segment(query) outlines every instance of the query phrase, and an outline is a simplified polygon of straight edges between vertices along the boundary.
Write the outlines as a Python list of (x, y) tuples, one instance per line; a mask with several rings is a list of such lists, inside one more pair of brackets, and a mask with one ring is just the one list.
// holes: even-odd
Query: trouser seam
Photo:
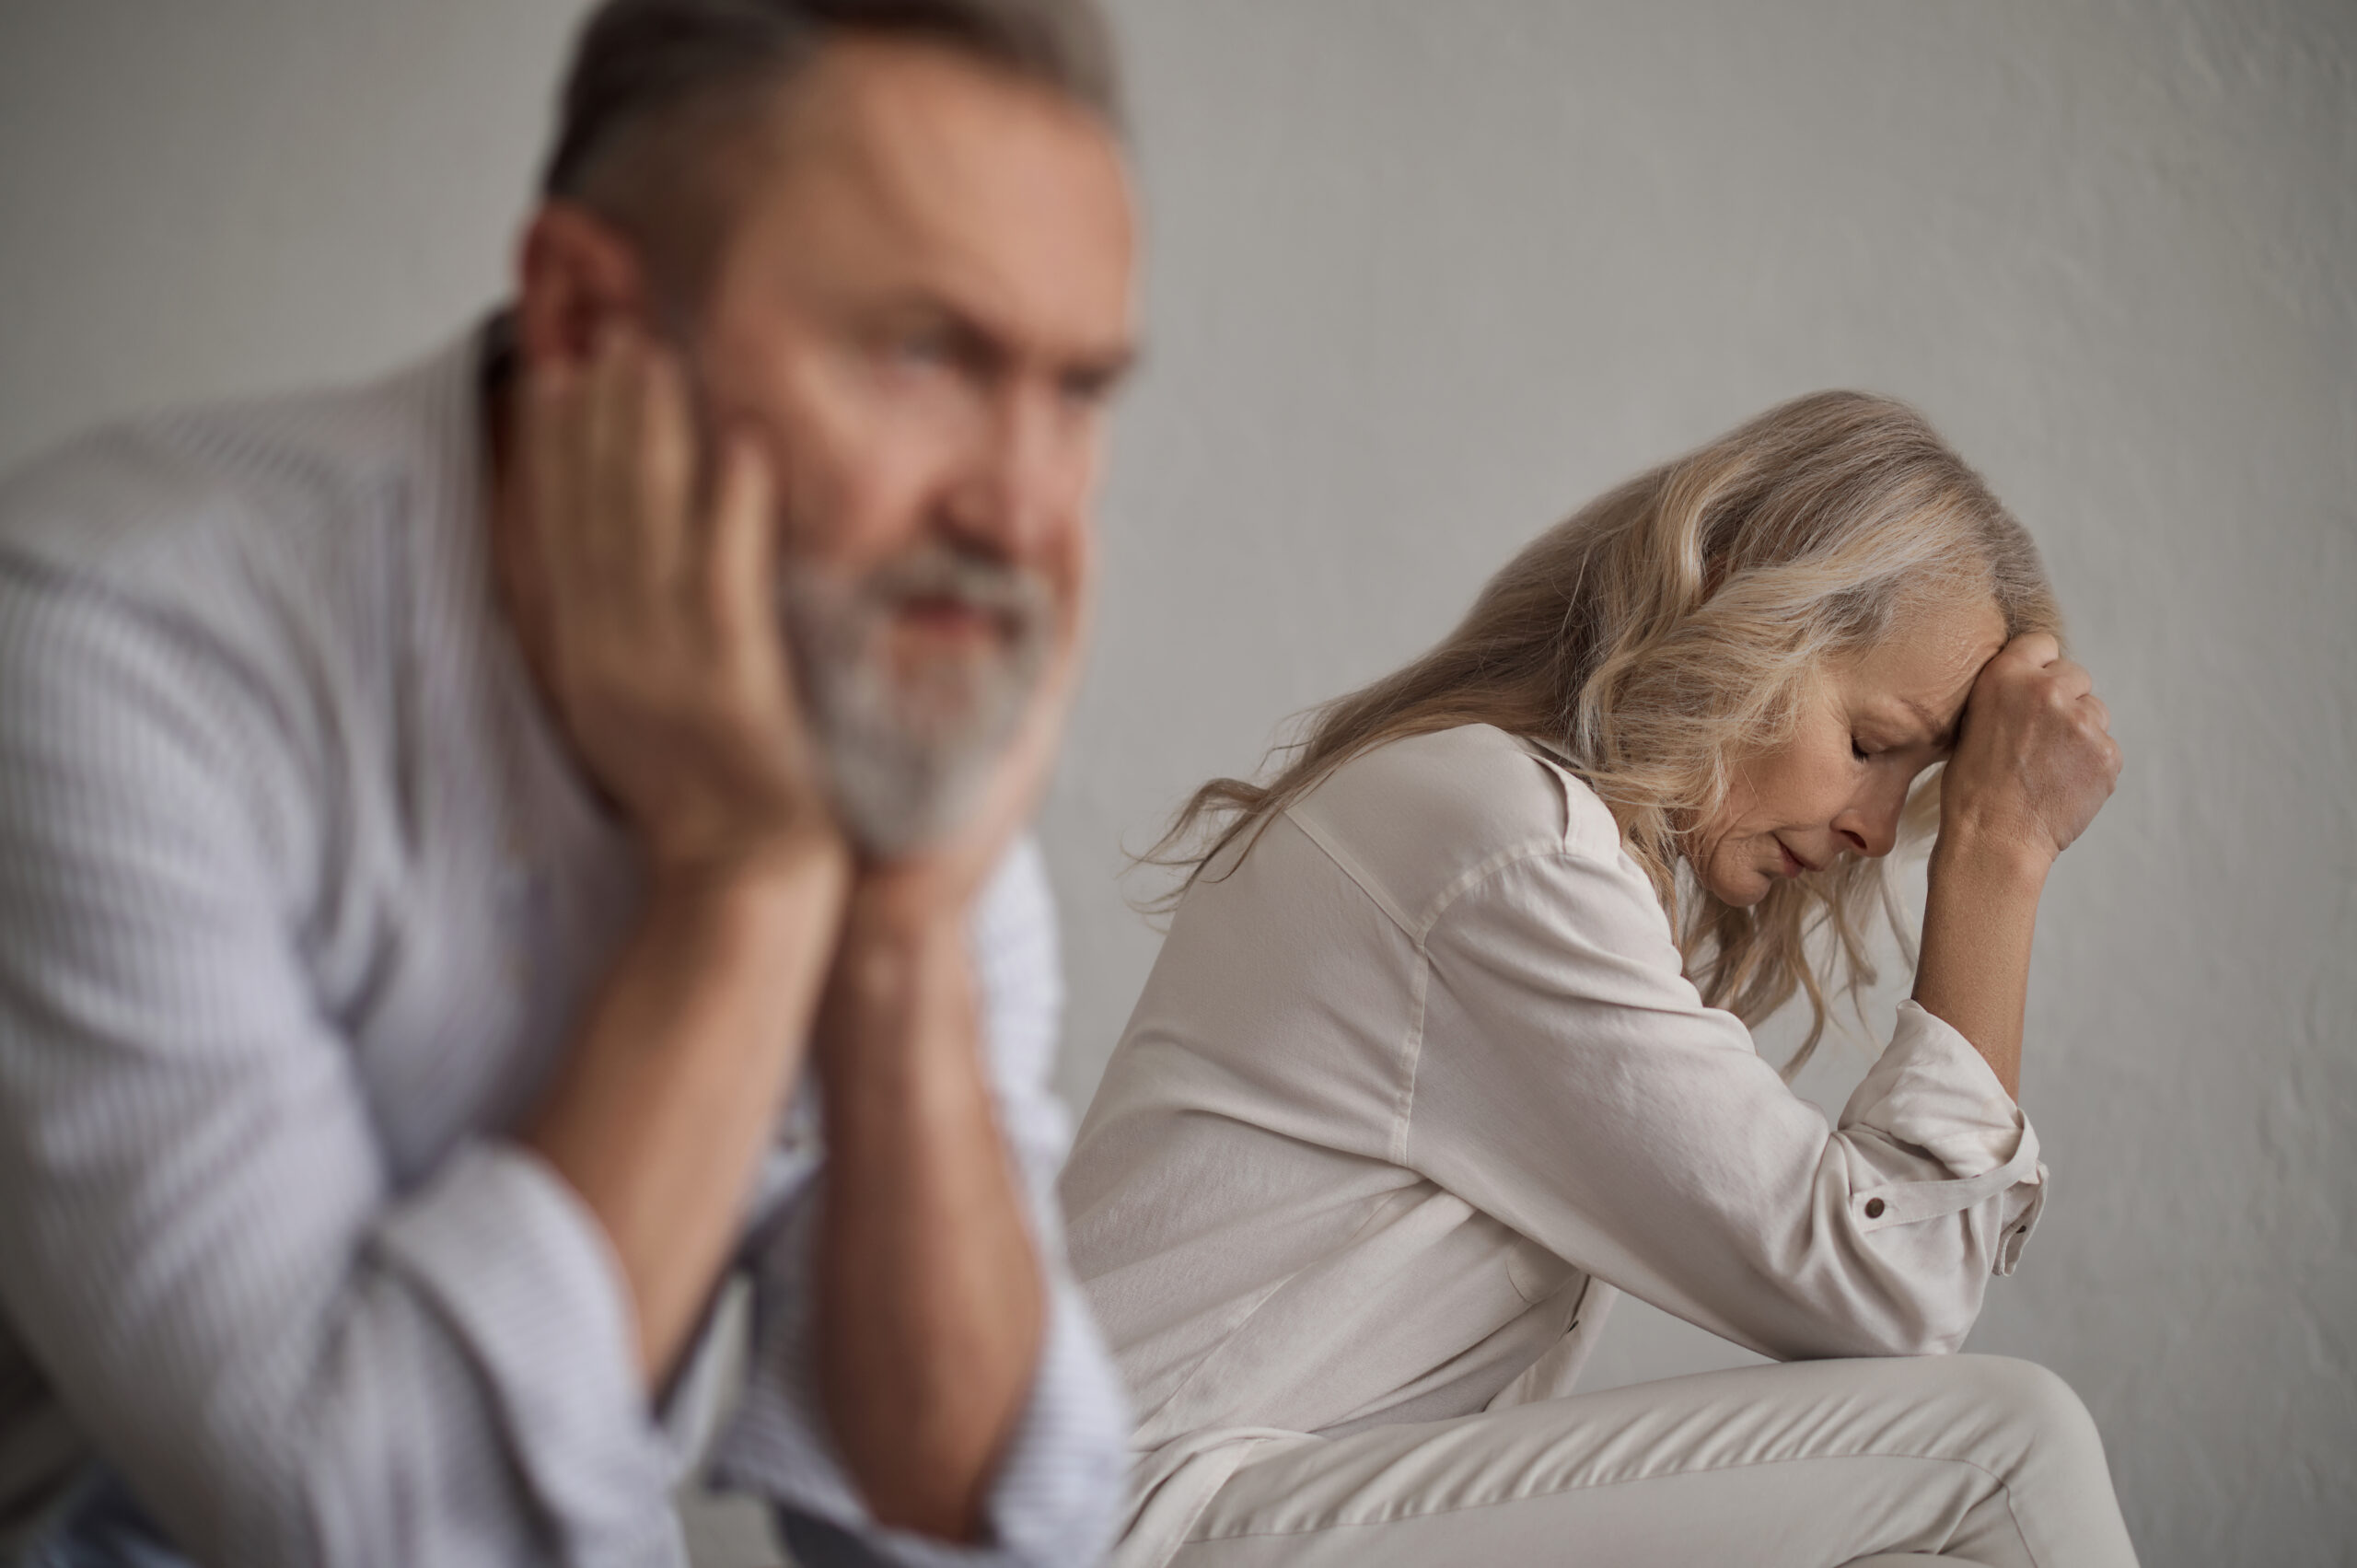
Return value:
[(1975, 1461), (1952, 1456), (1861, 1451), (1846, 1453), (1788, 1456), (1773, 1458), (1739, 1460), (1643, 1475), (1616, 1477), (1541, 1492), (1432, 1508), (1379, 1520), (1333, 1522), (1291, 1529), (1242, 1530), (1196, 1538), (1182, 1544), (1207, 1543), (1217, 1540), (1283, 1538), (1344, 1528), (1373, 1528), (1419, 1518), (1435, 1517), (1608, 1486), (1717, 1473), (1780, 1464), (1820, 1462), (1828, 1459), (1886, 1458), (1958, 1465), (1979, 1471), (1992, 1481), (2003, 1499), (2023, 1551), (2036, 1568), (2040, 1561), (2031, 1547), (2014, 1505), (2010, 1485), (2000, 1474)]

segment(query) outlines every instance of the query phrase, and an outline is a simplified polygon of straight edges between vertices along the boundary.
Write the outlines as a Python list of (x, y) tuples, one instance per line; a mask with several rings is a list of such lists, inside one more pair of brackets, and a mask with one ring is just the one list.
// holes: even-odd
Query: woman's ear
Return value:
[(602, 328), (621, 320), (651, 331), (653, 298), (646, 266), (636, 246), (611, 223), (577, 203), (554, 199), (540, 206), (524, 231), (518, 252), (517, 344), (526, 365), (584, 365), (591, 358)]

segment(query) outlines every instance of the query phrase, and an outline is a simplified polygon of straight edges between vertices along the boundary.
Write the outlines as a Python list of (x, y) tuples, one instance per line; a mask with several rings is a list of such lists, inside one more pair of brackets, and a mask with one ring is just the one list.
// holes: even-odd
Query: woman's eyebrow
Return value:
[(1944, 749), (1954, 744), (1956, 721), (1943, 719), (1920, 700), (1910, 697), (1903, 697), (1898, 700), (1921, 723), (1925, 733), (1930, 736), (1934, 746)]

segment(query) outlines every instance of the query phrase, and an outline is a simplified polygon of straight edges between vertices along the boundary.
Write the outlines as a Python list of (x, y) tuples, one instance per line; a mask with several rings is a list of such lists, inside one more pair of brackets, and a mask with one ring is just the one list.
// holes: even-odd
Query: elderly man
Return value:
[(1119, 1392), (1064, 1271), (1050, 1193), (1062, 1128), (1043, 1085), (1059, 998), (1047, 893), (1022, 826), (1048, 772), (1087, 602), (1090, 513), (1104, 405), (1130, 354), (1132, 226), (1106, 38), (1090, 0), (610, 0), (584, 31), (512, 310), (415, 367), (369, 388), (144, 421), (73, 444), (0, 489), (0, 1561), (14, 1563), (635, 1564), (681, 1561), (667, 1495), (714, 1383), (711, 1304), (732, 1268), (755, 1278), (751, 1371), (716, 1456), (725, 1481), (767, 1498), (804, 1562), (1057, 1563), (1093, 1557), (1119, 1504), (1126, 1432)]

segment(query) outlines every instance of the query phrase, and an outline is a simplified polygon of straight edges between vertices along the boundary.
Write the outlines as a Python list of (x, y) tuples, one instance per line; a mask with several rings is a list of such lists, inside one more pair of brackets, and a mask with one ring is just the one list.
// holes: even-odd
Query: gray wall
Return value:
[[(1543, 0), (1138, 0), (1124, 10), (1153, 216), (1152, 361), (1125, 420), (1111, 494), (1101, 645), (1044, 830), (1066, 908), (1074, 991), (1064, 1086), (1084, 1101), (1155, 950), (1112, 878), (1194, 782), (1249, 768), (1285, 715), (1393, 666), (1439, 634), (1515, 544), (1607, 483), (1798, 390), (1860, 384), (1915, 399), (1985, 470), (2041, 538), (2131, 760), (2119, 796), (2055, 877), (2042, 921), (2025, 1097), (2048, 1145), (2057, 1195), (2021, 1275), (1995, 1284), (1973, 1348), (2033, 1356), (2063, 1371), (2097, 1413), (2144, 1560), (2159, 1568), (2357, 1562), (2357, 9), (2340, 0), (1654, 1), (1605, 7)], [(443, 336), (496, 294), (572, 1), (6, 0), (0, 36), (0, 463), (119, 409), (374, 369)], [(1608, 1340), (1599, 1383), (1743, 1358), (1659, 1315), (1632, 1310)], [(1837, 1046), (1804, 1086), (1837, 1102), (1864, 1057)]]

